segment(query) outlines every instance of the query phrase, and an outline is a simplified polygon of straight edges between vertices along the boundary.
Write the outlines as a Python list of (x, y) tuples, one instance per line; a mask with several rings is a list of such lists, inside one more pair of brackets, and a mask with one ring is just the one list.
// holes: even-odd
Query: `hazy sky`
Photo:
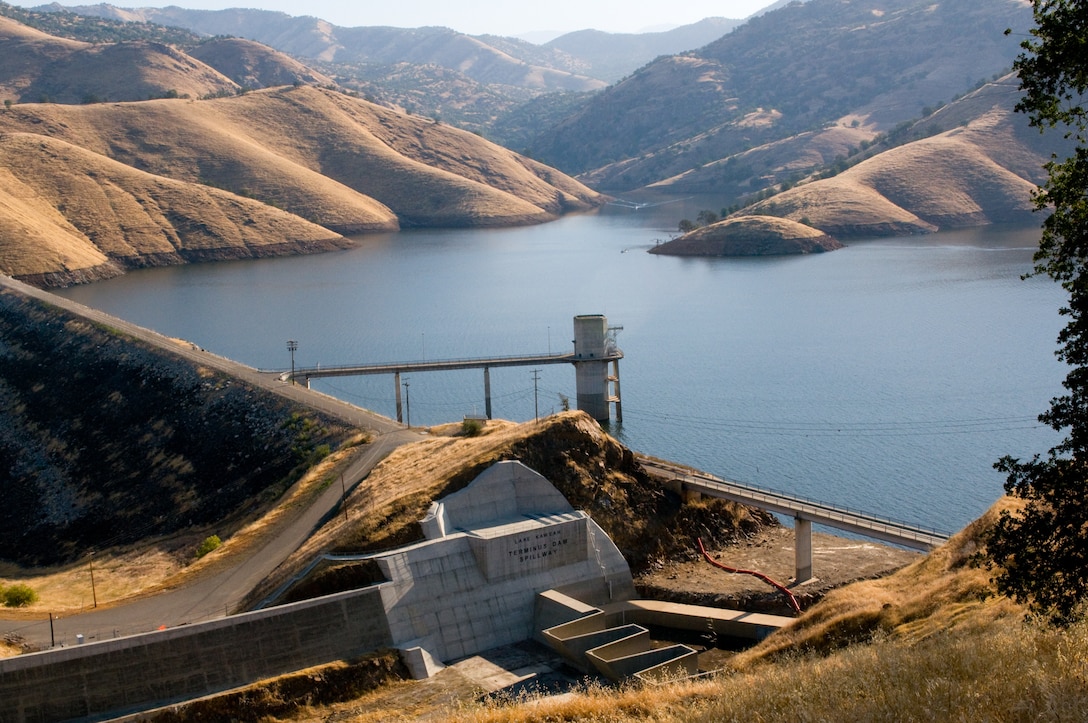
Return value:
[[(342, 26), (387, 25), (401, 27), (440, 25), (471, 34), (490, 33), (509, 36), (517, 36), (534, 31), (569, 31), (590, 28), (614, 32), (635, 32), (687, 24), (712, 16), (741, 19), (769, 5), (775, 0), (653, 0), (381, 0), (312, 0), (305, 2), (282, 0), (174, 0), (166, 2), (148, 2), (112, 0), (111, 4), (120, 7), (160, 7), (171, 5), (197, 9), (220, 9), (236, 7), (254, 7), (285, 12), (292, 15), (312, 15)], [(40, 5), (44, 0), (16, 0), (13, 4), (29, 7)], [(80, 5), (79, 0), (61, 0), (61, 5)]]

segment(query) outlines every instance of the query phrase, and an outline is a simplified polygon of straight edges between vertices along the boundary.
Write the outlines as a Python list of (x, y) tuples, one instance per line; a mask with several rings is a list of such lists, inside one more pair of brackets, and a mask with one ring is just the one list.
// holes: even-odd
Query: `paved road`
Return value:
[[(11, 631), (36, 644), (48, 646), (54, 637), (57, 644), (74, 644), (78, 633), (87, 641), (105, 639), (221, 617), (236, 606), (251, 590), (293, 552), (330, 516), (337, 512), (342, 492), (340, 485), (330, 485), (309, 507), (301, 511), (273, 537), (246, 557), (227, 568), (182, 587), (122, 605), (61, 617), (53, 622), (52, 633), (47, 614), (37, 621), (0, 617), (0, 636)], [(182, 345), (162, 335), (105, 313), (21, 283), (0, 274), (0, 285), (39, 299), (167, 350), (193, 362), (216, 369), (372, 432), (375, 436), (345, 473), (345, 481), (351, 489), (397, 446), (420, 438), (419, 434), (394, 421), (326, 395), (280, 381), (276, 374), (265, 373), (194, 347)]]

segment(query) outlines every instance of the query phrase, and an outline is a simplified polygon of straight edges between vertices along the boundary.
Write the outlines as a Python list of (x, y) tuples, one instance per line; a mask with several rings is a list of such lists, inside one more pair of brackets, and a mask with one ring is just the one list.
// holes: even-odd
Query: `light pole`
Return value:
[(97, 600), (93, 568), (93, 551), (89, 553), (88, 561), (92, 591), (93, 607), (97, 609)]
[(291, 374), (290, 379), (293, 386), (295, 383), (294, 375), (295, 369), (295, 352), (298, 348), (298, 342), (295, 340), (287, 340), (287, 348), (290, 353), (291, 359)]
[(410, 408), (409, 383), (407, 379), (403, 380), (403, 384), (405, 391), (406, 417), (406, 426), (409, 427), (411, 426), (410, 421)]
[(540, 369), (534, 369), (532, 370), (534, 385), (534, 420), (539, 421), (538, 398), (538, 385)]

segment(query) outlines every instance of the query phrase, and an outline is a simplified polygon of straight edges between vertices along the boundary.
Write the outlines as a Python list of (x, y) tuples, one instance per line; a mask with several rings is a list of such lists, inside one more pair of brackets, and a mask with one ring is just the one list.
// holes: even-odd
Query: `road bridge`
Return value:
[(926, 552), (948, 540), (948, 534), (939, 531), (799, 497), (785, 493), (722, 479), (706, 473), (640, 456), (640, 462), (650, 474), (663, 480), (668, 487), (689, 499), (701, 495), (726, 499), (794, 518), (795, 526), (795, 584), (812, 579), (812, 523), (822, 524), (863, 536)]
[(615, 333), (623, 327), (609, 327), (603, 315), (581, 315), (574, 318), (574, 350), (569, 352), (471, 358), (293, 368), (279, 376), (284, 381), (302, 380), (307, 388), (314, 378), (386, 374), (394, 374), (396, 421), (404, 423), (401, 375), (407, 373), (483, 369), (486, 418), (492, 419), (490, 368), (567, 363), (575, 365), (577, 408), (588, 413), (601, 423), (611, 421), (610, 404), (615, 405), (617, 423), (622, 421), (622, 407), (619, 389), (619, 361), (624, 355), (615, 343)]

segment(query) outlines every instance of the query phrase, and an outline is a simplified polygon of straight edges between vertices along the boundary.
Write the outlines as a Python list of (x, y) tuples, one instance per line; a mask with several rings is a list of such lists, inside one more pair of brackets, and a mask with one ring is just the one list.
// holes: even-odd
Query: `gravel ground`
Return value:
[[(859, 538), (846, 538), (819, 532), (813, 532), (813, 579), (794, 585), (794, 532), (790, 527), (768, 527), (750, 536), (746, 541), (711, 553), (718, 562), (732, 567), (757, 571), (790, 588), (805, 610), (831, 589), (858, 580), (883, 576), (918, 559), (922, 553)], [(639, 575), (635, 582), (643, 597), (785, 614), (792, 614), (781, 593), (753, 575), (732, 574), (716, 568), (701, 558), (695, 561), (666, 563)]]

